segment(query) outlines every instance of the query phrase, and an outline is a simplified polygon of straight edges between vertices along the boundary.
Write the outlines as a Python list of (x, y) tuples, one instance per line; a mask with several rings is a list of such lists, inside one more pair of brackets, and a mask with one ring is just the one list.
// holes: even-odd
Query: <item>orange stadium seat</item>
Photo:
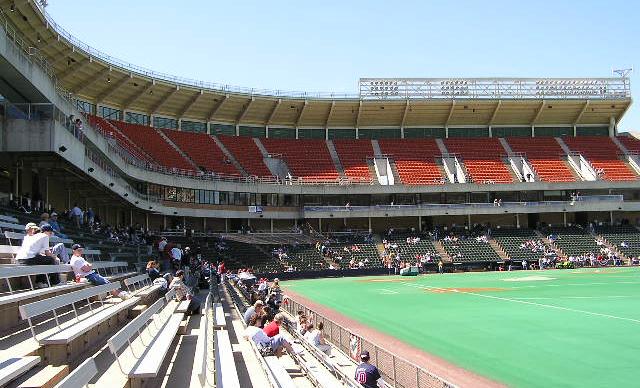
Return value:
[(107, 135), (114, 138), (118, 144), (126, 150), (133, 157), (143, 161), (157, 163), (154, 159), (150, 157), (118, 129), (117, 127), (107, 120), (98, 116), (88, 115), (89, 123), (93, 126), (101, 129)]
[(334, 145), (340, 160), (344, 169), (345, 175), (350, 178), (365, 180), (372, 179), (368, 164), (367, 159), (374, 156), (373, 148), (370, 140), (359, 140), (343, 139), (341, 140), (333, 140)]
[(476, 183), (483, 183), (489, 181), (496, 183), (512, 183), (513, 179), (511, 173), (502, 158), (506, 153), (498, 138), (476, 138), (470, 139), (451, 138), (443, 140), (449, 152), (461, 155), (465, 166), (470, 177)]
[(281, 154), (283, 158), (286, 162), (293, 176), (314, 180), (324, 181), (331, 180), (337, 180), (339, 176), (332, 159), (326, 144), (325, 140), (307, 139), (261, 139), (261, 141), (269, 153), (274, 154)]
[(109, 121), (113, 124), (125, 134), (130, 139), (148, 154), (152, 156), (160, 165), (167, 167), (194, 171), (193, 166), (152, 127), (136, 124), (127, 123), (119, 121)]
[(394, 160), (399, 175), (403, 184), (414, 185), (428, 185), (443, 184), (443, 176), (435, 160), (435, 156), (441, 153), (434, 139), (413, 139), (409, 140), (391, 139), (380, 139), (379, 143), (381, 150), (384, 154), (390, 155)]
[(585, 136), (583, 137), (563, 137), (564, 141), (571, 150), (580, 152), (596, 169), (602, 169), (604, 173), (603, 179), (611, 181), (623, 181), (636, 180), (637, 176), (625, 163), (619, 156), (622, 152), (619, 148), (609, 137), (597, 136)]
[(222, 142), (229, 152), (233, 154), (235, 158), (249, 175), (264, 177), (272, 176), (271, 172), (265, 164), (263, 159), (263, 155), (251, 137), (237, 136), (218, 135), (218, 139)]
[(554, 137), (537, 137), (533, 138), (511, 137), (506, 139), (514, 152), (524, 153), (542, 181), (553, 182), (570, 182), (576, 180), (572, 172), (566, 163), (562, 158), (563, 150)]
[(234, 176), (239, 176), (242, 174), (228, 160), (227, 156), (223, 152), (213, 138), (209, 134), (200, 133), (186, 132), (166, 129), (162, 131), (184, 152), (200, 167), (208, 171), (220, 174)]

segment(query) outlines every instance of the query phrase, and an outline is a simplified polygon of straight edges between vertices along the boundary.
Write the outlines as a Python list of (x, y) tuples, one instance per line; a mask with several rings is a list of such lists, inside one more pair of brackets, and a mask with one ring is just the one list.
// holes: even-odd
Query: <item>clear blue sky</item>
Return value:
[[(359, 77), (610, 77), (612, 68), (638, 67), (632, 77), (632, 90), (636, 101), (640, 100), (640, 20), (640, 2), (616, 3), (601, 1), (384, 1), (380, 0), (270, 1), (178, 1), (124, 0), (94, 1), (50, 0), (47, 10), (59, 24), (86, 43), (113, 56), (158, 71), (203, 80), (250, 87), (286, 90), (356, 92)], [(620, 129), (640, 131), (640, 109), (637, 102), (626, 114)]]

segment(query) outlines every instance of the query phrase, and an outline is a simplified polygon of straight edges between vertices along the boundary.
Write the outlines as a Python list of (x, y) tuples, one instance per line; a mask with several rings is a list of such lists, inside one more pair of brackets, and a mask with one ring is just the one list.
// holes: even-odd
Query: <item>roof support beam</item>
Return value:
[(404, 128), (406, 120), (408, 113), (410, 110), (410, 103), (408, 98), (406, 101), (404, 110), (400, 126), (400, 128)]
[(122, 109), (124, 110), (128, 110), (132, 104), (133, 104), (141, 97), (145, 94), (150, 91), (155, 84), (155, 80), (152, 80), (150, 83), (123, 103)]
[(89, 80), (80, 82), (70, 91), (74, 94), (79, 94), (86, 90), (92, 86), (99, 81), (104, 81), (104, 76), (110, 72), (111, 72), (112, 68), (110, 66), (105, 68), (99, 72), (95, 75), (91, 76)]
[(206, 117), (207, 122), (212, 121), (214, 117), (221, 108), (229, 98), (229, 94), (226, 94), (217, 102), (208, 114), (207, 119)]
[(187, 111), (193, 106), (204, 93), (202, 89), (200, 89), (198, 93), (193, 96), (181, 109), (178, 113), (177, 116), (178, 118), (182, 118)]
[(57, 75), (57, 77), (60, 82), (64, 81), (67, 77), (71, 75), (85, 67), (93, 62), (93, 59), (91, 57), (84, 59), (78, 63), (72, 64), (63, 72)]
[(456, 100), (454, 99), (453, 98), (452, 103), (447, 119), (446, 118), (445, 126), (449, 126), (448, 125), (452, 117), (456, 104)]
[(176, 92), (180, 90), (179, 85), (176, 85), (175, 88), (174, 88), (169, 91), (152, 107), (148, 113), (150, 114), (148, 115), (155, 115), (158, 110), (164, 105), (169, 98), (173, 96)]
[(616, 126), (624, 116), (629, 109), (631, 105), (631, 101), (627, 101), (627, 104), (623, 110), (620, 115), (619, 115), (615, 118)]
[(331, 103), (330, 108), (327, 115), (325, 122), (324, 128), (328, 128), (328, 124), (335, 107), (335, 101), (334, 99)]
[(588, 108), (590, 104), (590, 100), (585, 100), (585, 103), (583, 107), (576, 118), (575, 119), (573, 123), (574, 126), (578, 123)]
[(304, 113), (308, 104), (308, 102), (309, 101), (305, 100), (303, 105), (299, 112), (297, 117), (296, 119), (295, 126), (298, 127), (301, 122)]
[(281, 104), (282, 100), (283, 99), (278, 99), (274, 105), (265, 123), (266, 127), (270, 125), (273, 118), (274, 117), (277, 110)]
[(96, 104), (100, 103), (112, 95), (123, 86), (130, 80), (132, 79), (132, 75), (130, 72), (129, 74), (124, 76), (122, 79), (117, 82), (110, 88), (106, 90), (102, 93), (96, 98)]
[(359, 100), (358, 109), (356, 118), (355, 123), (355, 127), (358, 128), (359, 128), (362, 109), (362, 100)]
[(251, 98), (242, 110), (240, 114), (237, 117), (235, 123), (237, 125), (239, 124), (241, 120), (243, 120), (250, 108), (255, 100), (255, 97), (251, 97)]
[(496, 106), (488, 123), (488, 124), (490, 127), (493, 123), (502, 104), (502, 100), (498, 100), (498, 102)]
[(542, 101), (535, 115), (530, 124), (531, 125), (533, 126), (537, 121), (541, 115), (546, 105), (546, 100), (542, 100)]

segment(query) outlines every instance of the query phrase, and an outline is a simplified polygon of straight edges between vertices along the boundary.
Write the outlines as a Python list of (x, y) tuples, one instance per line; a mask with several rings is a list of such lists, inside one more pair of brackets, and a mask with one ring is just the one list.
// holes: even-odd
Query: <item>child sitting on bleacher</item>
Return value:
[[(77, 280), (84, 278), (94, 285), (101, 285), (108, 284), (109, 281), (101, 276), (96, 271), (92, 269), (92, 265), (85, 260), (82, 256), (84, 248), (81, 244), (74, 244), (72, 247), (72, 256), (70, 262), (70, 264), (73, 270)], [(111, 292), (113, 296), (123, 299), (127, 299), (131, 296), (126, 292), (118, 289)]]

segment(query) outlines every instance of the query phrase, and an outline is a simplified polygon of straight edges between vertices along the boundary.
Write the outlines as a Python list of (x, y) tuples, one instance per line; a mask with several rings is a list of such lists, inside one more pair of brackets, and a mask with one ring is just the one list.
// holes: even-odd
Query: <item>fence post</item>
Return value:
[(397, 386), (396, 375), (396, 359), (395, 355), (392, 355), (393, 369), (392, 367), (393, 373), (393, 378), (394, 382), (393, 386), (395, 387)]

